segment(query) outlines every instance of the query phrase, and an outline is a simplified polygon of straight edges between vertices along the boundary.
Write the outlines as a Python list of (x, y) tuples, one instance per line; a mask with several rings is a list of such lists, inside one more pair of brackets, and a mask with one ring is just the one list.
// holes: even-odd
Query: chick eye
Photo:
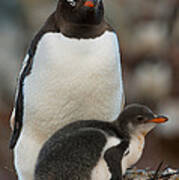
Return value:
[(144, 120), (144, 117), (142, 115), (138, 115), (137, 118), (138, 121), (140, 121)]
[(75, 5), (76, 7), (76, 1), (74, 0), (66, 0), (69, 4), (70, 5), (74, 7)]

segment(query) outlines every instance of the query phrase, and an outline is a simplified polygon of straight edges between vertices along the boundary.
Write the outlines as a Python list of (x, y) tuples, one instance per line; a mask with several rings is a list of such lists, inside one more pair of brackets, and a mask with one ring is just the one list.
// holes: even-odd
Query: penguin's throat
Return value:
[(61, 31), (65, 36), (80, 39), (95, 38), (101, 35), (105, 32), (106, 28), (105, 23), (103, 22), (98, 25), (79, 24), (71, 23), (67, 23), (68, 22), (64, 23), (61, 23), (60, 28)]
[(150, 123), (147, 124), (142, 124), (135, 127), (131, 124), (130, 123), (128, 127), (129, 135), (129, 136), (137, 134), (144, 137), (156, 126), (152, 123), (148, 124)]

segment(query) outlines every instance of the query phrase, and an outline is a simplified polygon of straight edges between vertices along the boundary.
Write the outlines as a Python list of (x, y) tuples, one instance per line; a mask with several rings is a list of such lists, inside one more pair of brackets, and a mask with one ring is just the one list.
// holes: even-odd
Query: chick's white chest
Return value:
[(75, 120), (92, 119), (113, 120), (117, 117), (121, 110), (122, 99), (123, 93), (121, 68), (118, 43), (116, 36), (113, 32), (106, 32), (100, 37), (93, 39), (76, 39), (68, 38), (59, 33), (48, 33), (43, 36), (37, 47), (36, 54), (34, 57), (31, 74), (25, 78), (24, 87), (24, 127), (34, 126), (37, 129), (44, 132), (45, 135), (51, 134), (59, 128)]
[(129, 147), (126, 151), (130, 152), (125, 156), (124, 157), (122, 160), (122, 169), (123, 175), (128, 167), (129, 168), (137, 162), (140, 158), (142, 154), (145, 142), (144, 136), (140, 134), (134, 134), (136, 135), (132, 135), (131, 138), (130, 142)]

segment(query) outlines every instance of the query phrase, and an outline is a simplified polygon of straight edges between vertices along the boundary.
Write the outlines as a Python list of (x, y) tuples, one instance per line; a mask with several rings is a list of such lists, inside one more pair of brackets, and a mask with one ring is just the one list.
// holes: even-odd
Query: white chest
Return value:
[(28, 123), (24, 123), (24, 127), (34, 126), (39, 131), (43, 130), (44, 134), (51, 134), (59, 128), (75, 120), (92, 119), (113, 120), (116, 118), (121, 110), (122, 98), (123, 94), (122, 79), (119, 51), (117, 39), (115, 34), (111, 32), (106, 32), (103, 36), (95, 39), (83, 40), (71, 39), (66, 37), (59, 33), (47, 33), (41, 40), (38, 45), (31, 73), (25, 80), (24, 87), (24, 120)]
[(129, 147), (130, 148), (126, 150), (129, 151), (129, 154), (125, 156), (122, 160), (122, 169), (123, 175), (128, 167), (129, 168), (137, 162), (140, 158), (142, 154), (144, 146), (144, 138), (140, 133), (139, 135), (135, 135), (131, 137), (131, 141)]

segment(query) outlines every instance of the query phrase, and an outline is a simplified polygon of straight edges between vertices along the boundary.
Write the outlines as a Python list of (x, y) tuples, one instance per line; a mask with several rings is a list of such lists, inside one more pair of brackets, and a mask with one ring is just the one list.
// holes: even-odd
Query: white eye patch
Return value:
[(74, 0), (66, 0), (70, 5), (74, 7), (75, 5), (76, 7), (76, 1)]

